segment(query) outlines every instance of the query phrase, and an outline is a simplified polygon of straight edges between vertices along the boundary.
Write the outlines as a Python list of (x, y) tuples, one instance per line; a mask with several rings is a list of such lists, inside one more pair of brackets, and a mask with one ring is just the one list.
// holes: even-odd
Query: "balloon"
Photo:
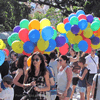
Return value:
[(56, 42), (56, 46), (58, 47), (62, 47), (66, 42), (66, 40), (64, 36), (60, 35), (58, 36), (57, 36), (55, 40)]
[(30, 56), (29, 58), (28, 56), (27, 63), (28, 67), (32, 66), (31, 65), (31, 58), (33, 56)]
[(80, 50), (78, 46), (78, 44), (74, 44), (73, 49), (77, 52), (81, 51)]
[(79, 21), (78, 24), (79, 28), (82, 30), (86, 29), (88, 25), (87, 21), (83, 19)]
[(59, 47), (59, 52), (60, 50), (61, 55), (63, 55), (67, 54), (68, 50), (69, 47), (67, 43), (66, 43), (61, 47)]
[(47, 27), (43, 28), (41, 33), (42, 37), (45, 41), (49, 40), (53, 37), (54, 33), (54, 29), (50, 26), (45, 26)]
[(47, 52), (45, 50), (43, 54), (48, 54), (48, 55), (52, 52)]
[(74, 39), (75, 35), (76, 34), (74, 34), (70, 31), (68, 31), (66, 35), (68, 39), (68, 40), (73, 39)]
[(40, 21), (40, 29), (42, 29), (47, 26), (51, 26), (51, 22), (48, 20), (50, 19), (44, 18)]
[(91, 40), (92, 44), (94, 45), (98, 45), (100, 41), (100, 39), (97, 37), (93, 37)]
[(27, 53), (23, 50), (22, 54), (28, 56), (32, 55), (30, 54), (32, 53)]
[(39, 40), (40, 36), (40, 34), (38, 30), (34, 29), (32, 29), (29, 33), (29, 38), (31, 42), (35, 43)]
[(17, 32), (17, 34), (20, 30), (21, 29), (20, 26), (15, 26), (13, 30), (13, 32)]
[(62, 34), (64, 33), (60, 34), (63, 35), (65, 37), (66, 41), (66, 43), (68, 43), (68, 39), (66, 35), (67, 34)]
[(86, 14), (87, 22), (92, 23), (94, 18), (93, 17), (91, 14), (88, 14), (87, 16)]
[(79, 29), (78, 25), (72, 25), (71, 27), (71, 31), (73, 34), (77, 34), (79, 32), (80, 28)]
[(44, 52), (45, 51), (40, 51), (37, 46), (34, 48), (34, 52), (40, 52), (42, 55)]
[(3, 40), (1, 38), (0, 40), (0, 49), (2, 49), (4, 44)]
[(5, 48), (5, 49), (2, 50), (5, 51), (7, 56), (9, 55), (9, 50)]
[(100, 43), (97, 45), (90, 44), (92, 45), (90, 46), (94, 49), (96, 49), (100, 48)]
[(78, 25), (78, 18), (75, 16), (73, 16), (70, 20), (70, 24), (73, 25)]
[(12, 43), (12, 48), (14, 52), (18, 53), (22, 53), (23, 51), (23, 44), (19, 41), (17, 40)]
[(57, 36), (57, 31), (54, 29), (53, 28), (54, 32), (52, 39), (54, 39), (54, 41)]
[(88, 43), (85, 41), (83, 40), (79, 42), (78, 46), (80, 50), (84, 52), (87, 51), (88, 47)]
[(85, 36), (84, 38), (83, 32), (82, 30), (82, 33), (79, 35), (82, 36), (83, 40), (87, 38)]
[(91, 46), (88, 46), (88, 48), (86, 52), (84, 53), (91, 53), (92, 49)]
[(79, 21), (83, 19), (87, 20), (86, 19), (86, 16), (83, 14), (82, 14), (78, 16)]
[(90, 37), (91, 40), (94, 36), (95, 38), (94, 34)]
[(76, 13), (76, 15), (77, 17), (82, 14), (85, 15), (85, 12), (82, 10), (78, 10)]
[(19, 35), (18, 33), (20, 39), (24, 42), (29, 41), (29, 39), (28, 35), (29, 31), (28, 29), (23, 28), (19, 31)]
[(99, 28), (99, 22), (95, 21), (94, 20), (91, 24), (91, 28), (93, 31), (97, 31)]
[(43, 51), (47, 49), (49, 45), (49, 41), (44, 41), (43, 39), (39, 39), (37, 43), (37, 46), (40, 51)]
[(69, 22), (68, 17), (64, 19), (63, 22), (65, 24)]
[(34, 49), (34, 47), (35, 47), (33, 43), (29, 41), (28, 41), (24, 43), (23, 48), (26, 53), (32, 53)]
[(70, 23), (66, 23), (64, 27), (66, 31), (69, 31), (71, 28), (71, 24)]
[(3, 51), (1, 49), (0, 52), (0, 66), (4, 63), (5, 59), (5, 55)]
[(91, 26), (91, 25), (88, 21), (88, 25), (87, 28), (90, 28)]
[(54, 26), (50, 26), (55, 30), (56, 30)]
[(88, 44), (89, 47), (91, 44), (91, 40), (87, 38), (88, 39), (84, 39), (84, 42), (85, 40)]
[(35, 29), (38, 30), (40, 29), (40, 22), (36, 19), (34, 19), (30, 21), (28, 26), (29, 28), (29, 30)]
[(99, 37), (100, 35), (100, 29), (99, 27), (97, 34)]
[(62, 33), (66, 33), (66, 31), (64, 27), (64, 24), (63, 23), (59, 23), (57, 26), (57, 28), (58, 32)]
[(69, 39), (69, 41), (71, 44), (75, 44), (75, 41), (73, 39)]
[(23, 28), (30, 29), (28, 28), (29, 22), (29, 20), (25, 19), (22, 19), (20, 22), (20, 27)]
[(93, 32), (91, 28), (86, 28), (83, 33), (84, 37), (89, 38), (93, 35)]
[(70, 20), (74, 15), (75, 17), (77, 16), (73, 13), (71, 13), (68, 18), (69, 22)]
[(45, 51), (49, 52), (55, 49), (56, 45), (56, 44), (55, 40), (51, 39), (49, 41), (49, 46)]
[(4, 42), (3, 45), (2, 49), (5, 49), (6, 48), (6, 44)]
[(79, 34), (81, 34), (83, 31), (80, 29), (78, 33)]
[(74, 37), (74, 42), (78, 44), (82, 39), (82, 36), (78, 35)]

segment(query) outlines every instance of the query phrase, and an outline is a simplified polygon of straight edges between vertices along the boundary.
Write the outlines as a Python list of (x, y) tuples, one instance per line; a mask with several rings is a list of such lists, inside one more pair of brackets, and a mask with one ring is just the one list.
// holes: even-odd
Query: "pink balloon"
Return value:
[(9, 55), (9, 50), (5, 48), (5, 49), (2, 50), (5, 51), (7, 56)]

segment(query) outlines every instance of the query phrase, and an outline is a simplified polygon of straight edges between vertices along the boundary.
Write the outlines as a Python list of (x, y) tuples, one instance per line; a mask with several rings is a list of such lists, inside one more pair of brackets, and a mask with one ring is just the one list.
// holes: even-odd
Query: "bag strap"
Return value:
[(91, 57), (91, 58), (95, 64), (97, 67), (97, 65), (94, 59)]
[(98, 81), (98, 75), (97, 73), (96, 82), (96, 87), (97, 89)]

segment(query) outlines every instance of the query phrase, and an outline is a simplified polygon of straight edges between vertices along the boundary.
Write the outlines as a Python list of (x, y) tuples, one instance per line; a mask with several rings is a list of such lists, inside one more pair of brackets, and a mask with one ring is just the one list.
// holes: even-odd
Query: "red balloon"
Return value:
[(30, 41), (28, 36), (29, 30), (28, 29), (22, 28), (19, 32), (18, 34), (20, 39), (24, 42), (29, 41)]
[(30, 54), (32, 53), (27, 53), (23, 50), (22, 54), (28, 56), (32, 55)]
[(56, 30), (54, 26), (51, 26), (52, 28)]
[(86, 52), (84, 53), (91, 53), (92, 49), (91, 46), (88, 46), (88, 48)]
[(9, 55), (9, 50), (5, 48), (5, 49), (2, 50), (5, 51), (7, 56)]
[(64, 19), (63, 22), (65, 24), (69, 22), (68, 17)]
[(98, 33), (98, 31), (93, 31), (93, 34)]
[(62, 47), (59, 47), (59, 52), (60, 50), (61, 55), (65, 55), (68, 51), (69, 46), (66, 42)]
[(79, 20), (84, 19), (86, 20), (86, 16), (82, 14), (78, 16), (78, 18)]
[(84, 39), (88, 44), (89, 47), (91, 44), (91, 40), (87, 38), (88, 39)]

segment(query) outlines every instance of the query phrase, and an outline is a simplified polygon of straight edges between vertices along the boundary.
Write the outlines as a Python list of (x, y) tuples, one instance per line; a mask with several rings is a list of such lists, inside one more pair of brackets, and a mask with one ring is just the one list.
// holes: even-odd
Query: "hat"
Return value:
[(7, 75), (5, 76), (4, 76), (2, 81), (7, 83), (7, 84), (11, 85), (13, 81), (13, 77), (11, 75)]

